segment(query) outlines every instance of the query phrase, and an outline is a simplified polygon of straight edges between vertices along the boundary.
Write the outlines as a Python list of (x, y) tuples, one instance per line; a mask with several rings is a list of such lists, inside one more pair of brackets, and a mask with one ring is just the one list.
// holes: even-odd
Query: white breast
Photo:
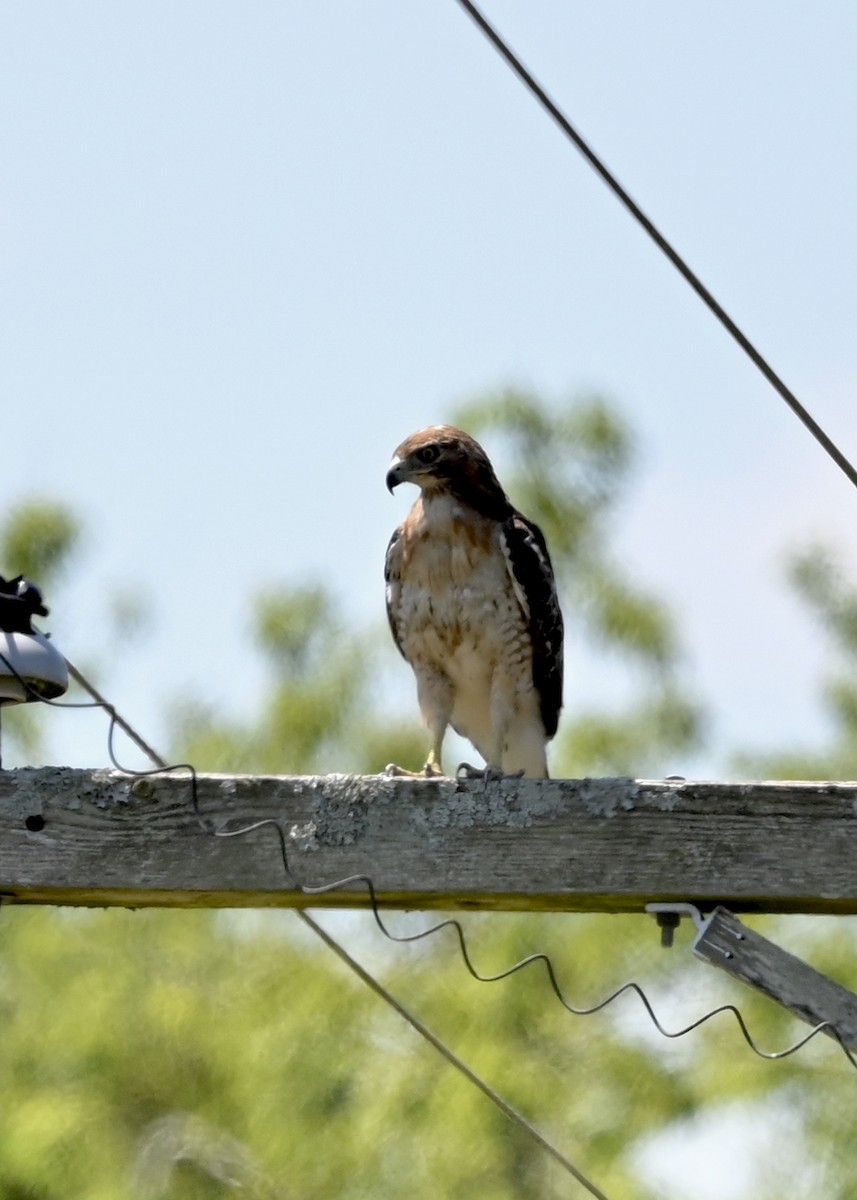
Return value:
[(425, 503), (405, 532), (401, 568), (395, 588), (396, 623), (405, 655), (419, 677), (438, 671), (452, 684), (454, 700), (450, 723), (473, 742), (486, 759), (492, 746), (492, 732), (497, 716), (498, 680), (511, 708), (532, 691), (532, 664), (527, 621), (515, 590), (501, 546), (497, 523), (470, 512), (464, 513), (451, 498), (443, 497)]

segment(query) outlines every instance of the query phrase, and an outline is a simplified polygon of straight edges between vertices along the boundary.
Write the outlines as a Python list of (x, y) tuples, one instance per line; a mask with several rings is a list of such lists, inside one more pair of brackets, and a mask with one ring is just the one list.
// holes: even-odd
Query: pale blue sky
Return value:
[[(613, 397), (639, 432), (641, 465), (617, 525), (617, 547), (644, 583), (671, 600), (683, 628), (691, 677), (713, 713), (711, 745), (696, 767), (717, 774), (732, 744), (792, 745), (823, 730), (812, 687), (827, 665), (824, 643), (781, 583), (784, 552), (810, 537), (829, 538), (851, 562), (857, 495), (519, 84), (452, 0), (303, 3), (94, 2), (6, 5), (0, 40), (0, 294), (7, 429), (1, 494), (5, 505), (27, 492), (46, 492), (76, 507), (89, 527), (85, 574), (48, 622), (64, 652), (83, 663), (99, 651), (103, 609), (86, 592), (140, 581), (158, 605), (157, 631), (113, 676), (112, 698), (154, 740), (165, 737), (162, 700), (188, 689), (241, 706), (255, 703), (259, 674), (243, 639), (244, 601), (264, 581), (326, 578), (360, 621), (382, 616), (381, 562), (387, 537), (411, 498), (386, 495), (383, 476), (395, 443), (472, 393), (513, 382), (557, 399), (593, 388)], [(851, 457), (857, 457), (855, 150), (857, 7), (846, 3), (672, 4), (490, 1), (485, 10), (625, 184)], [(45, 714), (67, 762), (103, 762), (103, 731), (79, 715)], [(575, 648), (566, 683), (569, 708), (610, 698), (613, 677), (594, 652)]]

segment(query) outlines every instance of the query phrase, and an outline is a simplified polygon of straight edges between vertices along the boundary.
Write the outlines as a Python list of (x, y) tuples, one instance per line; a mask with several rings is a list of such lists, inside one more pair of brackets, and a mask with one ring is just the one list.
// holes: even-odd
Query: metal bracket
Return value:
[(719, 906), (705, 918), (694, 905), (686, 904), (654, 903), (646, 905), (646, 911), (655, 915), (661, 928), (662, 945), (671, 945), (674, 930), (683, 914), (693, 918), (697, 933), (692, 949), (697, 956), (765, 994), (801, 1019), (818, 1028), (851, 1050), (857, 1050), (857, 995), (829, 978), (743, 924), (727, 909)]
[(698, 908), (688, 903), (678, 903), (655, 902), (645, 905), (645, 911), (654, 915), (661, 932), (661, 945), (665, 948), (673, 947), (674, 933), (680, 922), (681, 916), (690, 916), (697, 930), (701, 931), (704, 924), (704, 919)]

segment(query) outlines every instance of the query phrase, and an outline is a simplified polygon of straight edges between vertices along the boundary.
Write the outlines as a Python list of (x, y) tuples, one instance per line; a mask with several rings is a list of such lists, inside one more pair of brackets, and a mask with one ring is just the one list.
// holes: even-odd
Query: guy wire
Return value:
[(357, 961), (321, 926), (306, 911), (298, 909), (295, 914), (368, 986), (388, 1004), (472, 1084), (480, 1090), (501, 1112), (529, 1134), (545, 1152), (557, 1162), (597, 1200), (609, 1200), (604, 1192), (586, 1176), (521, 1113), (475, 1072)]
[(94, 706), (103, 708), (109, 712), (113, 721), (138, 747), (156, 766), (162, 769), (168, 769), (168, 764), (115, 709), (74, 665), (66, 658), (66, 665), (70, 675), (92, 698), (95, 702)]
[(857, 488), (857, 469), (818, 423), (678, 252), (615, 177), (542, 86), (471, 0), (457, 0), (514, 72), (592, 167), (702, 300), (853, 485)]

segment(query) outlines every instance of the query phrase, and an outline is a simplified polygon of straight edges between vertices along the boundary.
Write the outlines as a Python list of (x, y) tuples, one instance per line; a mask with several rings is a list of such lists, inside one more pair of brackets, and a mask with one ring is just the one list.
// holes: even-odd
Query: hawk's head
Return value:
[(467, 433), (451, 425), (434, 425), (421, 430), (406, 438), (396, 449), (386, 477), (386, 484), (391, 493), (402, 482), (412, 482), (426, 492), (450, 491), (459, 494), (474, 488), (482, 492), (493, 491), (506, 499), (487, 455), (479, 443)]

